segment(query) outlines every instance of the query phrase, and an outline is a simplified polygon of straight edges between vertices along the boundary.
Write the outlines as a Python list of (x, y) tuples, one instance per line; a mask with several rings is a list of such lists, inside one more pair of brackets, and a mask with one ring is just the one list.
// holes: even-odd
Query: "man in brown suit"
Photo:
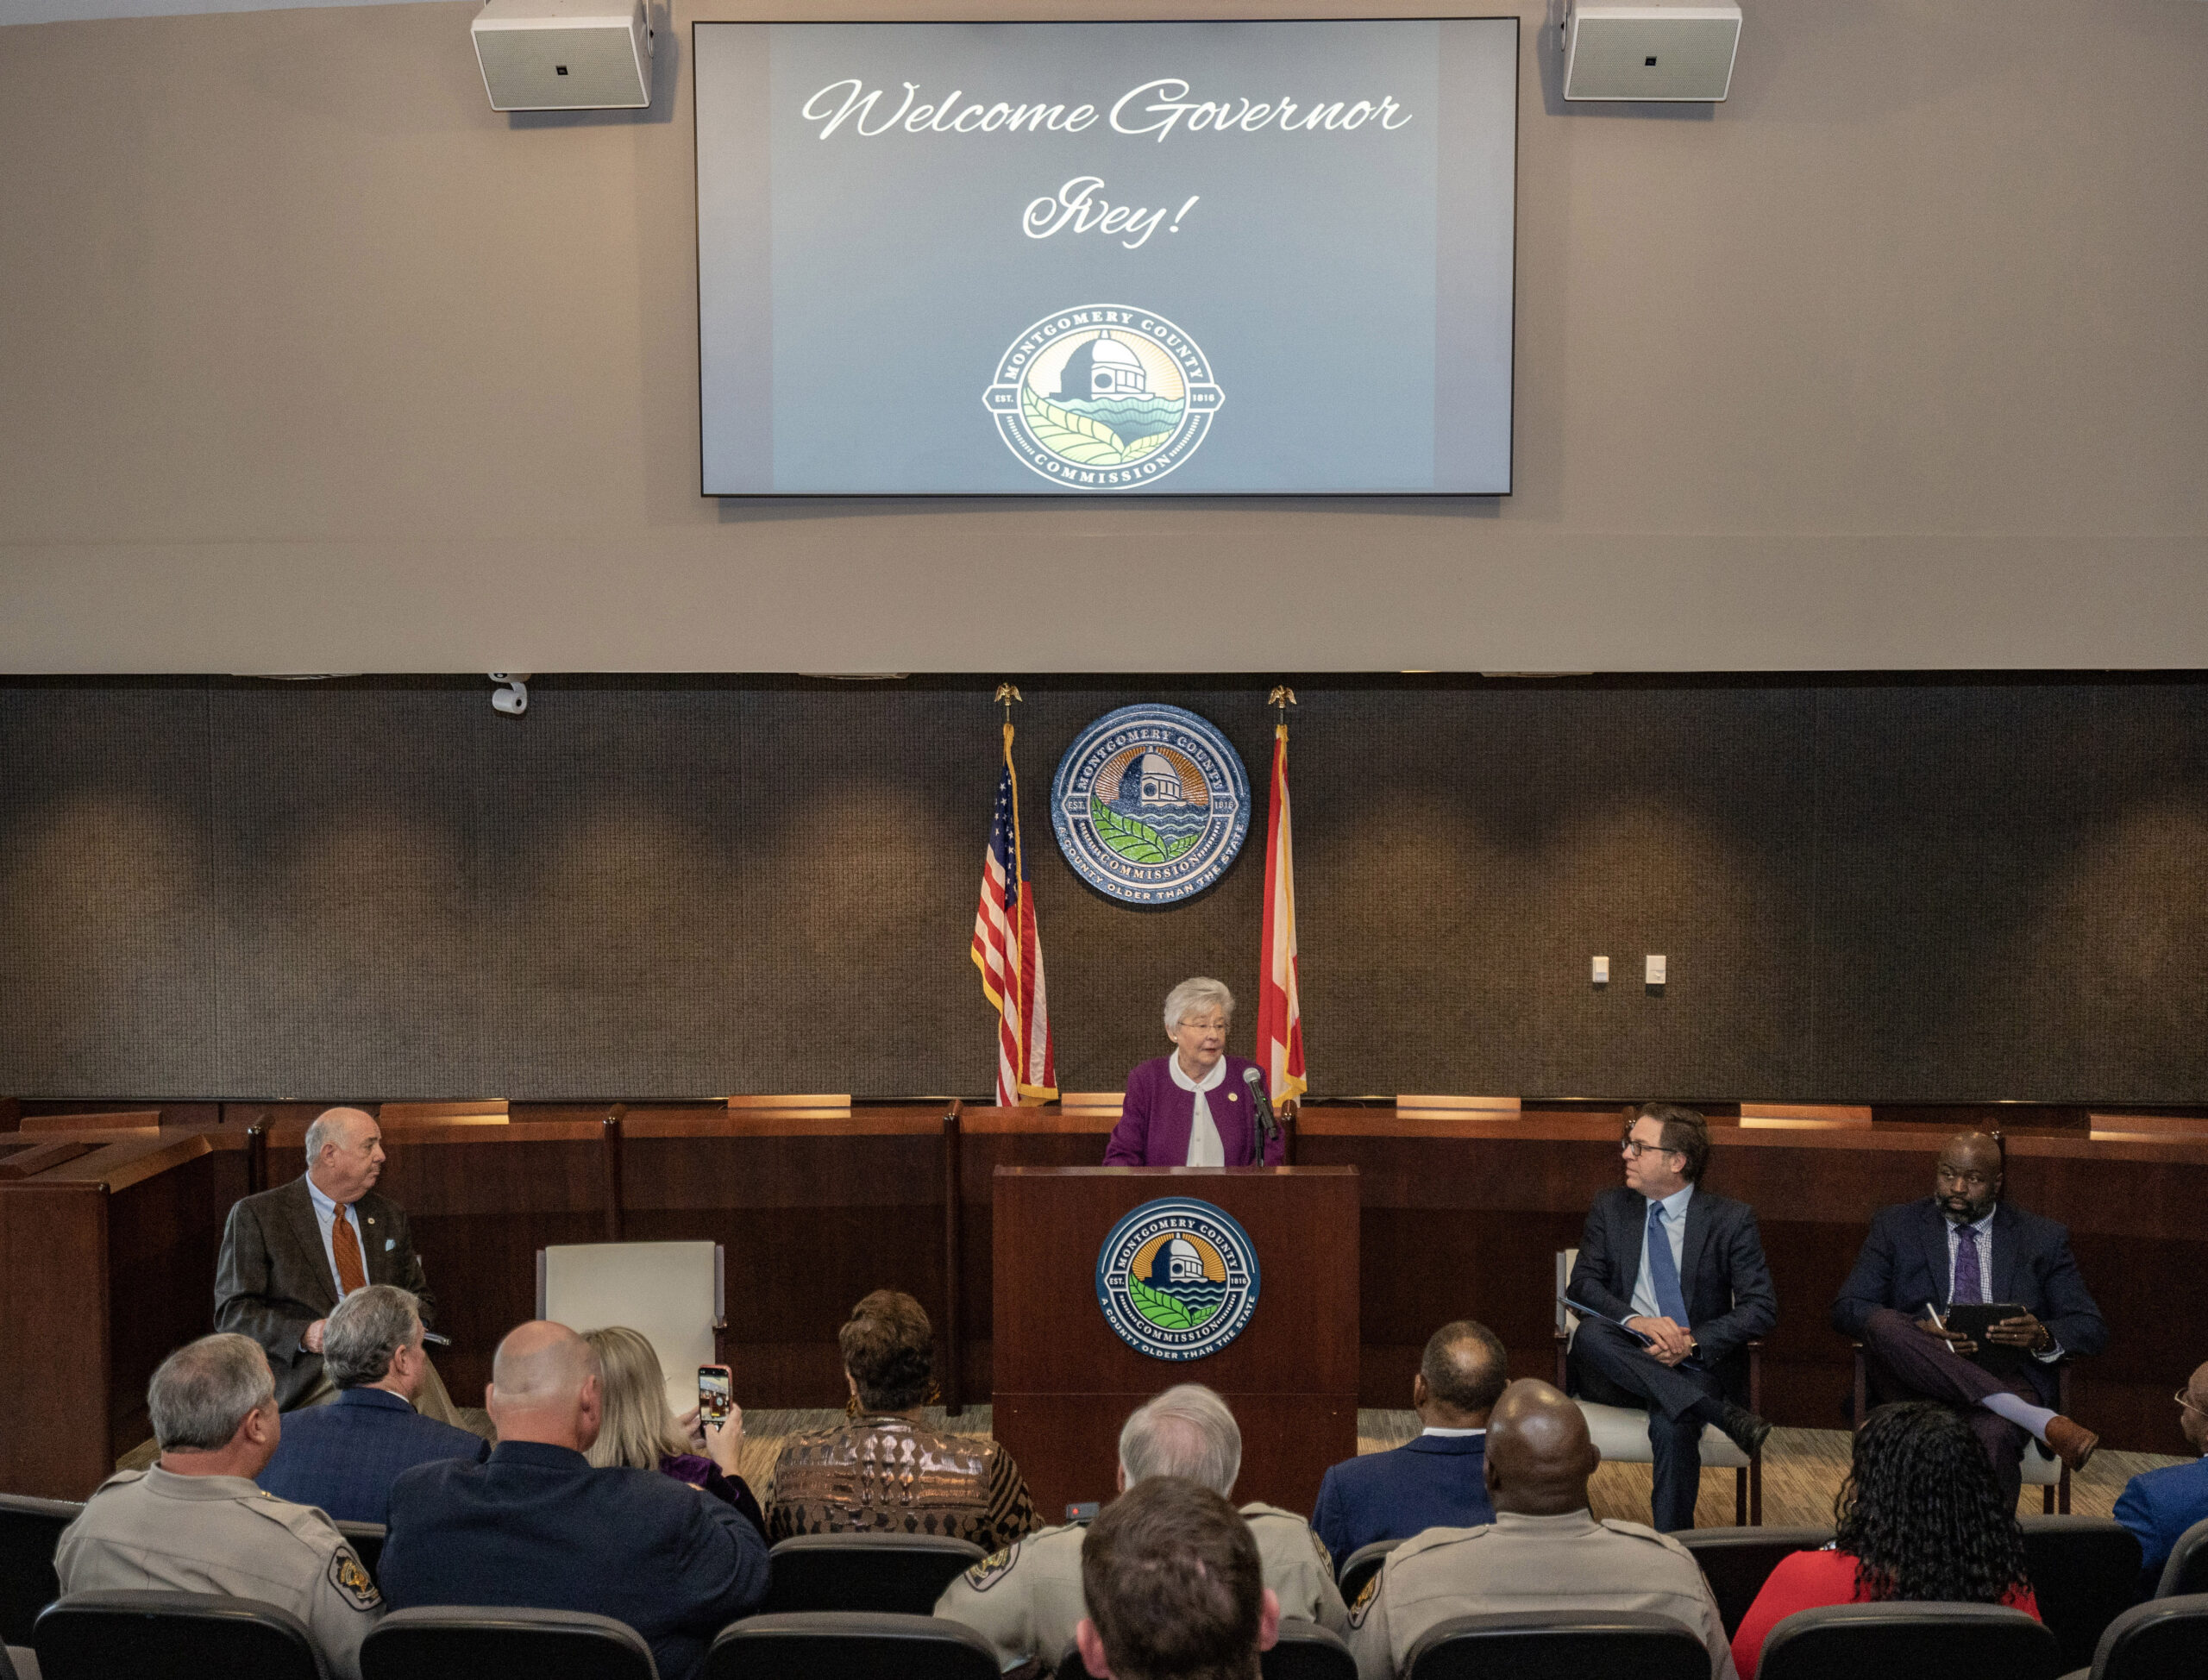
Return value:
[[(309, 1169), (298, 1181), (235, 1202), (226, 1223), (216, 1280), (216, 1328), (248, 1335), (265, 1349), (275, 1379), (278, 1404), (284, 1411), (323, 1403), (337, 1392), (323, 1368), (323, 1336), (329, 1314), (346, 1294), (369, 1283), (391, 1283), (417, 1296), (424, 1325), (433, 1324), (435, 1307), (403, 1209), (373, 1190), (386, 1159), (376, 1120), (361, 1109), (340, 1107), (326, 1111), (310, 1126), (305, 1141)], [(450, 1400), (432, 1367), (414, 1400), (423, 1416), (455, 1423)]]

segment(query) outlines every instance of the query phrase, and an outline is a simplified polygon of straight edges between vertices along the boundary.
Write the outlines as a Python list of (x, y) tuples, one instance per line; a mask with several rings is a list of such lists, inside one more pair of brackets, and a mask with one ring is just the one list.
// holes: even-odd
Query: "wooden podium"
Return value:
[[(997, 1168), (994, 1180), (994, 1436), (1013, 1451), (1045, 1523), (1061, 1521), (1068, 1502), (1113, 1497), (1119, 1432), (1127, 1414), (1145, 1400), (1180, 1382), (1201, 1382), (1223, 1395), (1240, 1425), (1244, 1451), (1235, 1502), (1261, 1500), (1308, 1516), (1327, 1466), (1355, 1454), (1359, 1368), (1359, 1185), (1354, 1168)], [(1119, 1219), (1145, 1202), (1182, 1195), (1214, 1204), (1241, 1226), (1258, 1253), (1258, 1298), (1245, 1330), (1215, 1354), (1187, 1361), (1154, 1358), (1129, 1345), (1107, 1322), (1095, 1290), (1099, 1252)]]

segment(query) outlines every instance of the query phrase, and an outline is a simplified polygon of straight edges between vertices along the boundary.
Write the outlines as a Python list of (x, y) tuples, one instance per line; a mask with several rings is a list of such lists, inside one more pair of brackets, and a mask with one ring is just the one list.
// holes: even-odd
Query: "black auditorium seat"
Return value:
[(2208, 1593), (2208, 1519), (2190, 1526), (2180, 1538), (2162, 1570), (2155, 1595), (2158, 1598)]
[(1831, 1528), (1734, 1526), (1682, 1531), (1671, 1537), (1689, 1546), (1709, 1585), (1728, 1636), (1736, 1633), (1749, 1608), (1779, 1562), (1796, 1551), (1817, 1550), (1833, 1539)]
[(84, 1508), (79, 1503), (17, 1495), (0, 1495), (0, 1644), (28, 1647), (38, 1612), (60, 1595), (53, 1560), (60, 1534)]
[(2066, 1671), (2089, 1665), (2105, 1627), (2138, 1598), (2142, 1554), (2137, 1539), (2127, 1527), (2109, 1519), (2073, 1515), (2028, 1517), (2022, 1520), (2029, 1573), (2043, 1622), (2057, 1635)]
[(794, 1536), (773, 1546), (769, 1553), (770, 1577), (762, 1611), (769, 1614), (824, 1611), (860, 1611), (929, 1615), (941, 1593), (957, 1576), (984, 1558), (980, 1547), (968, 1541), (934, 1536), (872, 1534), (821, 1534)]
[(1885, 1602), (1822, 1607), (1797, 1612), (1776, 1624), (1763, 1647), (1757, 1680), (1866, 1680), (1866, 1677), (1935, 1675), (1988, 1675), (2004, 1680), (2055, 1680), (2062, 1671), (2059, 1644), (2053, 1632), (2023, 1612), (1998, 1606), (1954, 1603)]
[(1260, 1657), (1262, 1680), (1356, 1680), (1357, 1670), (1354, 1658), (1341, 1638), (1322, 1626), (1305, 1619), (1283, 1617), (1280, 1622), (1277, 1643)]
[(1353, 1603), (1366, 1584), (1379, 1570), (1387, 1555), (1403, 1542), (1400, 1539), (1387, 1539), (1371, 1543), (1357, 1549), (1343, 1562), (1338, 1577), (1338, 1586), (1346, 1602)]
[(371, 1577), (377, 1577), (381, 1552), (386, 1536), (386, 1525), (349, 1521), (339, 1521), (335, 1525), (350, 1544)]
[(2151, 1600), (2117, 1617), (2102, 1636), (2092, 1668), (2092, 1680), (2199, 1680), (2208, 1672), (2208, 1593)]
[(250, 1676), (254, 1680), (326, 1680), (326, 1670), (305, 1627), (286, 1610), (260, 1601), (216, 1595), (137, 1590), (94, 1590), (65, 1595), (41, 1612), (33, 1642), (42, 1680), (209, 1680), (215, 1677)]
[(371, 1629), (361, 1648), (361, 1680), (658, 1680), (649, 1646), (634, 1629), (618, 1620), (593, 1614), (556, 1609), (490, 1607), (423, 1607), (392, 1612)]
[(998, 1680), (1000, 1671), (995, 1648), (981, 1634), (957, 1622), (925, 1615), (877, 1613), (822, 1612), (759, 1614), (735, 1622), (722, 1631), (710, 1648), (699, 1680)]
[(1709, 1680), (1711, 1654), (1694, 1631), (1666, 1616), (1639, 1612), (1559, 1612), (1537, 1614), (1471, 1615), (1450, 1619), (1432, 1627), (1412, 1646), (1402, 1671), (1403, 1680)]

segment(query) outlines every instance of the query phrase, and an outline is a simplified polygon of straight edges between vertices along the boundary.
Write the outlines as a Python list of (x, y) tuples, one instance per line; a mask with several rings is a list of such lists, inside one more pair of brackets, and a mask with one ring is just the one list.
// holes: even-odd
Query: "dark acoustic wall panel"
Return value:
[(120, 1091), (212, 1092), (221, 1082), (211, 984), (214, 912), (209, 691), (129, 684), (110, 688), (22, 687), (0, 693), (0, 1089), (102, 1095)]
[[(28, 1096), (602, 1098), (850, 1090), (862, 1095), (984, 1094), (993, 1087), (993, 1025), (968, 953), (1002, 718), (982, 682), (840, 685), (611, 679), (536, 682), (524, 718), (501, 718), (474, 681), (0, 685), (0, 1090)], [(1316, 1091), (1905, 1100), (2000, 1097), (2142, 1102), (2208, 1100), (2208, 686), (2161, 680), (1311, 684), (1290, 721), (1307, 1034)], [(1263, 682), (1120, 680), (1030, 686), (1014, 722), (1062, 1087), (1116, 1089), (1131, 1063), (1166, 1050), (1158, 1006), (1176, 981), (1211, 973), (1245, 1000), (1233, 1044), (1249, 1047), (1262, 916), (1264, 803), (1275, 722)], [(1202, 898), (1165, 911), (1123, 906), (1077, 881), (1051, 834), (1048, 786), (1059, 754), (1100, 712), (1138, 699), (1184, 705), (1218, 724), (1245, 757), (1257, 810), (1242, 860)], [(1661, 996), (1640, 984), (1649, 952), (1670, 961)], [(1590, 985), (1592, 955), (1611, 957), (1611, 985)]]

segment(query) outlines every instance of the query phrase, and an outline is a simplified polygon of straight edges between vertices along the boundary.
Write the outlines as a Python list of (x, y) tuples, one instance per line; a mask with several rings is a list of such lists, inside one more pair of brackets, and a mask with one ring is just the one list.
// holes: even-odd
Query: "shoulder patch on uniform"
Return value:
[(1306, 1532), (1314, 1549), (1317, 1560), (1330, 1580), (1333, 1577), (1333, 1568), (1332, 1555), (1323, 1540), (1313, 1530), (1307, 1528)]
[(994, 1553), (964, 1571), (964, 1579), (974, 1592), (984, 1592), (1011, 1572), (1018, 1559), (1021, 1543), (1015, 1543)]
[(1348, 1609), (1348, 1623), (1353, 1629), (1361, 1627), (1379, 1592), (1383, 1571), (1376, 1570)]
[(348, 1545), (342, 1545), (332, 1555), (328, 1572), (329, 1582), (348, 1602), (358, 1609), (366, 1610), (375, 1608), (383, 1602), (379, 1588)]

